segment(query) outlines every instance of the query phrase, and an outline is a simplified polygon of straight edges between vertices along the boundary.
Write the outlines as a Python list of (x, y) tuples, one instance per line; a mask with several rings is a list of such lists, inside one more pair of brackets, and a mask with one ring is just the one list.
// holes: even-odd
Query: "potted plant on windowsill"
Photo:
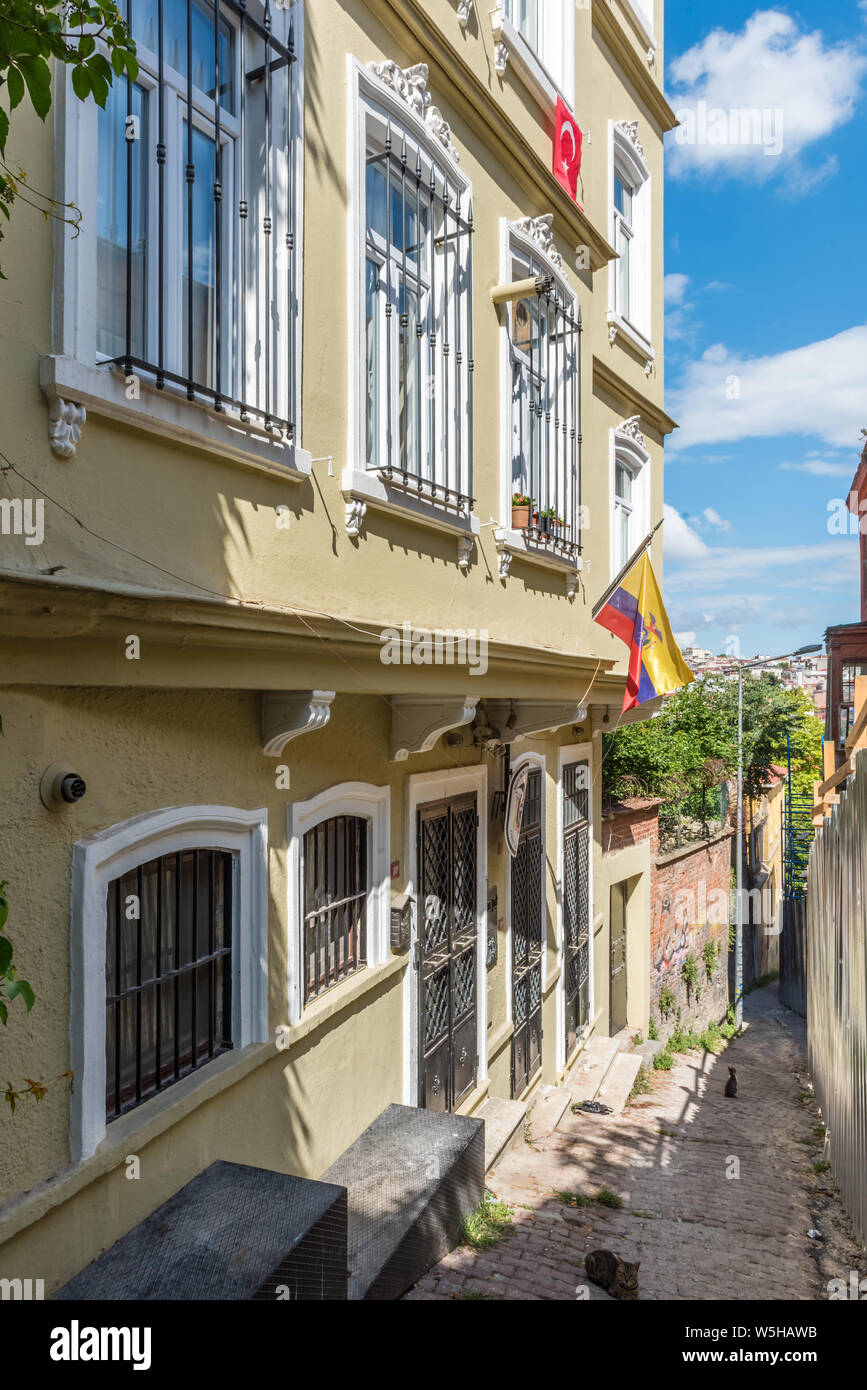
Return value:
[(530, 513), (533, 499), (520, 493), (514, 493), (512, 500), (512, 530), (524, 530), (528, 528), (530, 523)]
[(558, 516), (556, 508), (551, 507), (540, 511), (534, 514), (534, 522), (540, 534), (545, 538), (556, 535), (558, 523)]

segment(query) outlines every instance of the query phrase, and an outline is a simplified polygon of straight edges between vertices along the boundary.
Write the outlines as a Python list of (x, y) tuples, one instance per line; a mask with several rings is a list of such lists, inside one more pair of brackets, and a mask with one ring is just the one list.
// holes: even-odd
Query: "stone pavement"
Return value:
[[(720, 1055), (694, 1053), (679, 1057), (671, 1071), (650, 1073), (650, 1093), (638, 1093), (622, 1116), (567, 1115), (559, 1130), (530, 1145), (520, 1139), (488, 1176), (489, 1189), (514, 1208), (514, 1231), (502, 1244), (488, 1250), (455, 1249), (405, 1296), (412, 1300), (456, 1298), (539, 1299), (609, 1298), (604, 1291), (585, 1281), (582, 1256), (593, 1248), (610, 1248), (628, 1261), (641, 1260), (640, 1285), (643, 1300), (810, 1300), (827, 1298), (827, 1279), (867, 1273), (867, 1262), (853, 1236), (829, 1174), (812, 1170), (823, 1159), (823, 1140), (813, 1132), (820, 1119), (808, 1087), (803, 1021), (781, 1008), (774, 985), (745, 999), (746, 1030)], [(597, 1203), (571, 1207), (557, 1193), (593, 1197), (604, 1186), (623, 1200), (622, 1210)], [(729, 1064), (737, 1066), (739, 1093), (732, 1101), (722, 1095)], [(822, 1241), (808, 1238), (811, 1227), (822, 1231)]]

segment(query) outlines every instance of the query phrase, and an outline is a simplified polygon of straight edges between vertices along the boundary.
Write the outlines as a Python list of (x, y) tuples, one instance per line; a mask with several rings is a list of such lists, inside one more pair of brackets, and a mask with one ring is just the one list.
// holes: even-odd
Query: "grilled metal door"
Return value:
[(589, 890), (590, 856), (589, 798), (589, 764), (581, 762), (565, 766), (563, 777), (564, 817), (563, 873), (565, 1030), (566, 1058), (574, 1049), (579, 1033), (589, 1020), (590, 895)]
[(418, 811), (419, 917), (420, 921), (419, 1104), (424, 1108), (452, 1112), (474, 1088), (477, 1072), (476, 1000), (477, 980), (477, 815), (475, 794), (423, 807)]
[(542, 1006), (541, 963), (543, 942), (542, 875), (541, 770), (533, 769), (528, 779), (518, 851), (512, 862), (511, 879), (513, 1034), (512, 1047), (512, 1096), (517, 1097), (524, 1091), (541, 1067), (542, 1041)]
[(626, 923), (627, 881), (612, 885), (611, 894), (610, 933), (610, 1032), (612, 1036), (627, 1025)]

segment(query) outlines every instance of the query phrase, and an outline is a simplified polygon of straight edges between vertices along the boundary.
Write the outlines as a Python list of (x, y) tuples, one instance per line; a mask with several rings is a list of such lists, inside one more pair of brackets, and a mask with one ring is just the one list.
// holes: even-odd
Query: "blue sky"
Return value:
[[(730, 0), (722, 8), (700, 0), (667, 0), (665, 33), (666, 93), (685, 126), (667, 137), (665, 233), (666, 285), (666, 407), (681, 426), (666, 447), (665, 595), (668, 611), (682, 644), (773, 655), (821, 639), (827, 625), (858, 620), (857, 536), (831, 533), (829, 504), (845, 497), (856, 468), (867, 418), (867, 0), (763, 6)], [(744, 107), (762, 112), (762, 123), (747, 141), (728, 114)]]

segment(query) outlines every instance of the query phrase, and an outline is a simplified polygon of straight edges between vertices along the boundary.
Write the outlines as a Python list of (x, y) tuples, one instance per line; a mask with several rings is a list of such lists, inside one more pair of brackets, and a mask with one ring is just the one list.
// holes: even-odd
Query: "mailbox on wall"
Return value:
[(395, 953), (404, 953), (409, 950), (411, 942), (411, 929), (413, 900), (407, 893), (392, 895), (391, 903), (390, 934), (391, 951)]

